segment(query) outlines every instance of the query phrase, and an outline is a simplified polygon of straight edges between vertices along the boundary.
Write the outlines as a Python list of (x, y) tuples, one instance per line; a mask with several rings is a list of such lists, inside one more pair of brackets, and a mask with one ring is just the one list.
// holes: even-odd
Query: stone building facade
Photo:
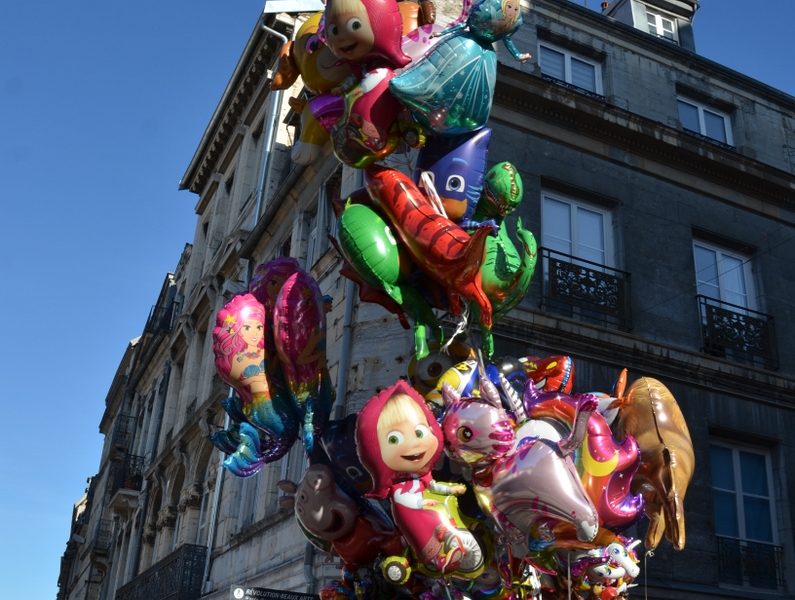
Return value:
[[(687, 548), (675, 553), (665, 541), (653, 556), (644, 557), (635, 596), (671, 600), (795, 598), (795, 506), (795, 459), (795, 98), (697, 55), (696, 0), (615, 0), (601, 14), (566, 0), (533, 0), (513, 41), (535, 58), (520, 65), (501, 47), (488, 162), (511, 160), (521, 171), (526, 192), (518, 214), (541, 242), (540, 266), (525, 300), (494, 328), (498, 356), (568, 354), (576, 360), (576, 390), (609, 390), (620, 368), (662, 380), (678, 399), (693, 438), (698, 466), (686, 497)], [(360, 173), (340, 166), (329, 146), (313, 164), (300, 168), (289, 161), (297, 120), (282, 94), (269, 90), (272, 71), (282, 40), (291, 36), (299, 15), (267, 15), (265, 30), (257, 24), (181, 183), (196, 196), (196, 234), (166, 279), (142, 333), (126, 350), (108, 394), (100, 431), (106, 437), (99, 467), (74, 509), (72, 533), (62, 560), (58, 600), (96, 599), (227, 598), (233, 583), (313, 593), (338, 570), (309, 546), (289, 513), (279, 507), (278, 479), (298, 479), (305, 465), (300, 447), (249, 480), (225, 473), (207, 437), (225, 424), (219, 401), (230, 393), (215, 374), (210, 339), (216, 311), (244, 288), (255, 265), (279, 255), (295, 256), (333, 300), (328, 316), (328, 361), (337, 392), (336, 417), (356, 410), (377, 389), (404, 375), (411, 356), (411, 337), (380, 307), (359, 302), (355, 286), (339, 275), (340, 260), (325, 238), (336, 231), (328, 200), (358, 188)], [(455, 14), (455, 5), (438, 2), (441, 14)]]

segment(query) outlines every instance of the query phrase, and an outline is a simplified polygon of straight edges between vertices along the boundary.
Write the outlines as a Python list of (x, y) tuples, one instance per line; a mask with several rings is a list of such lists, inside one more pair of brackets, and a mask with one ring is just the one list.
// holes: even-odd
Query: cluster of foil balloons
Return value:
[(259, 266), (248, 293), (235, 297), (218, 313), (213, 346), (219, 373), (238, 393), (223, 403), (233, 424), (211, 438), (228, 456), (224, 465), (237, 476), (248, 477), (283, 455), (301, 436), (309, 465), (300, 482), (281, 481), (282, 505), (292, 510), (303, 533), (318, 549), (338, 556), (343, 564), (340, 578), (320, 592), (324, 600), (396, 598), (451, 599), (626, 598), (640, 572), (638, 546), (625, 532), (645, 516), (649, 522), (644, 544), (647, 551), (656, 548), (664, 535), (677, 550), (685, 546), (684, 498), (695, 464), (689, 431), (673, 394), (659, 381), (644, 376), (627, 385), (625, 369), (611, 392), (574, 393), (574, 363), (567, 356), (509, 358), (485, 364), (472, 347), (456, 342), (446, 353), (434, 352), (412, 361), (407, 376), (370, 398), (358, 412), (336, 421), (329, 418), (334, 396), (325, 366), (325, 311), (316, 283), (290, 259), (279, 259)]
[[(493, 353), (492, 324), (525, 297), (536, 265), (537, 245), (532, 233), (516, 222), (517, 245), (510, 236), (505, 218), (518, 207), (523, 195), (522, 180), (514, 164), (503, 162), (486, 169), (491, 130), (485, 126), (490, 114), (496, 78), (497, 56), (493, 44), (500, 39), (516, 59), (525, 62), (531, 55), (519, 53), (510, 38), (523, 22), (517, 0), (465, 1), (460, 17), (445, 27), (436, 23), (431, 1), (328, 0), (325, 11), (311, 16), (283, 48), (273, 88), (284, 89), (301, 77), (312, 98), (308, 100), (291, 99), (292, 108), (301, 114), (301, 134), (292, 151), (293, 162), (311, 165), (329, 138), (336, 157), (345, 164), (363, 170), (365, 187), (336, 204), (340, 235), (335, 244), (346, 263), (342, 273), (359, 284), (361, 300), (378, 303), (397, 316), (405, 328), (413, 328), (416, 354), (427, 356), (430, 341), (442, 342), (442, 331), (434, 310), (451, 313), (464, 329), (470, 316), (481, 325), (483, 349), (488, 357)], [(393, 153), (418, 147), (419, 152), (410, 174), (378, 163)]]
[[(326, 365), (326, 304), (316, 281), (292, 259), (282, 258), (257, 266), (247, 293), (234, 297), (218, 314), (212, 343), (218, 374), (237, 392), (222, 403), (231, 424), (211, 439), (227, 456), (224, 466), (237, 476), (249, 477), (283, 456), (300, 438), (309, 466), (300, 481), (281, 481), (282, 500), (312, 545), (341, 559), (341, 577), (320, 592), (324, 600), (400, 598), (441, 599), (534, 599), (626, 597), (639, 574), (639, 543), (627, 531), (645, 516), (649, 521), (644, 548), (654, 550), (664, 535), (678, 550), (685, 546), (685, 525), (682, 504), (695, 462), (687, 426), (673, 395), (657, 379), (641, 378), (627, 386), (625, 370), (611, 392), (574, 393), (574, 364), (568, 356), (495, 359), (491, 327), (526, 295), (537, 261), (536, 240), (519, 219), (514, 228), (519, 244), (513, 242), (505, 220), (521, 203), (524, 188), (516, 166), (508, 162), (486, 165), (491, 131), (487, 127), (496, 77), (495, 42), (501, 40), (516, 60), (527, 61), (510, 40), (522, 21), (517, 0), (465, 0), (460, 18), (445, 27), (435, 24), (432, 3), (388, 0), (328, 0), (325, 11), (311, 16), (282, 50), (272, 88), (285, 89), (301, 77), (311, 98), (290, 103), (301, 116), (301, 133), (291, 152), (295, 163), (311, 165), (329, 140), (339, 161), (363, 170), (365, 187), (334, 203), (339, 227), (334, 244), (343, 260), (342, 274), (358, 283), (360, 300), (381, 304), (413, 332), (414, 354), (406, 377), (374, 395), (357, 413), (331, 420), (335, 393)], [(475, 349), (454, 336), (444, 341), (438, 313), (454, 315), (465, 330), (470, 316), (480, 324), (480, 347)], [(381, 163), (392, 153), (407, 148), (419, 149), (411, 174)]]

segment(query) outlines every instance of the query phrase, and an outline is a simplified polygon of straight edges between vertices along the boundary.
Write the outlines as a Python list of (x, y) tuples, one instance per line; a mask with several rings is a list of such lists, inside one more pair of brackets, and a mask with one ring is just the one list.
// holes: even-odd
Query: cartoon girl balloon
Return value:
[(216, 326), (213, 331), (213, 348), (217, 372), (222, 379), (236, 389), (241, 398), (243, 415), (252, 424), (266, 433), (270, 439), (271, 450), (280, 456), (288, 450), (297, 437), (297, 420), (288, 403), (272, 389), (266, 374), (265, 330), (266, 318), (265, 307), (251, 294), (242, 294), (235, 297), (220, 310), (216, 317)]
[(342, 61), (349, 64), (357, 80), (343, 83), (338, 91), (343, 95), (324, 94), (310, 101), (310, 108), (317, 119), (331, 134), (335, 153), (341, 162), (360, 168), (391, 153), (400, 141), (397, 120), (400, 104), (389, 92), (389, 82), (394, 75), (393, 71), (407, 65), (411, 59), (401, 50), (402, 32), (402, 19), (396, 0), (328, 0), (324, 15), (324, 41), (333, 54)]
[(474, 578), (482, 572), (484, 563), (483, 553), (476, 539), (465, 527), (458, 514), (456, 496), (465, 492), (465, 485), (436, 482), (430, 471), (443, 452), (443, 436), (441, 430), (420, 394), (407, 383), (401, 380), (369, 400), (359, 414), (356, 431), (357, 452), (363, 465), (373, 478), (374, 486), (368, 496), (380, 499), (389, 498), (391, 502), (393, 519), (423, 567), (432, 574)]

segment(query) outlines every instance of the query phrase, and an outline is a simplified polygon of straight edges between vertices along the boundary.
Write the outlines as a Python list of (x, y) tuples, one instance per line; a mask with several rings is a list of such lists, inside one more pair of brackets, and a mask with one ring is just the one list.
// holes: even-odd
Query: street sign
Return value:
[(305, 600), (307, 599), (318, 600), (319, 596), (296, 592), (286, 591), (257, 587), (252, 587), (240, 585), (232, 585), (230, 592), (230, 600)]
[(266, 0), (263, 11), (263, 13), (278, 13), (283, 12), (287, 13), (310, 12), (324, 11), (325, 5), (321, 0)]

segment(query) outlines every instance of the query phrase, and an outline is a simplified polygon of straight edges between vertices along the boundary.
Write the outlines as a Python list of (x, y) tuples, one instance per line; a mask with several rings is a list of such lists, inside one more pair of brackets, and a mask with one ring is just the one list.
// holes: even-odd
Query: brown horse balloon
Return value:
[(617, 390), (617, 404), (621, 407), (618, 418), (619, 435), (630, 435), (635, 438), (641, 451), (641, 465), (633, 480), (633, 490), (642, 492), (646, 502), (645, 511), (650, 521), (644, 545), (649, 550), (655, 549), (664, 535), (678, 551), (685, 548), (685, 519), (683, 502), (695, 465), (694, 451), (688, 428), (683, 415), (672, 393), (659, 380), (645, 377), (632, 382), (625, 396)]

